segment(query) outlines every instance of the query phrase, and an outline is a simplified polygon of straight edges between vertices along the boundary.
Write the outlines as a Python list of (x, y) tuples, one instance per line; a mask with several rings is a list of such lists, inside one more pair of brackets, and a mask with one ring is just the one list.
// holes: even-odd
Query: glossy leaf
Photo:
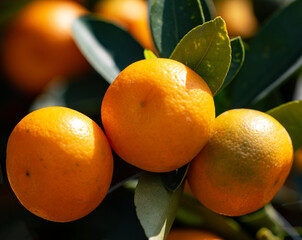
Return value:
[(217, 18), (193, 29), (181, 40), (173, 52), (170, 58), (183, 63), (199, 74), (206, 81), (214, 96), (220, 88), (221, 87), (229, 69), (231, 58), (231, 50), (230, 41), (226, 29), (225, 21), (220, 17)]
[(182, 184), (185, 179), (188, 169), (189, 164), (186, 165), (173, 171), (164, 173), (161, 173), (161, 177), (164, 185), (168, 190), (172, 191), (176, 191)]
[(145, 49), (144, 51), (144, 55), (145, 59), (148, 59), (157, 58), (157, 57), (151, 50)]
[(170, 229), (175, 218), (180, 198), (182, 194), (183, 189), (183, 185), (175, 191), (173, 192), (166, 189), (162, 182), (160, 174), (143, 172), (140, 177), (138, 184), (136, 188), (135, 193), (134, 201), (138, 218), (143, 228), (148, 239), (153, 240), (163, 240), (166, 236)]
[(105, 78), (108, 83), (111, 83), (122, 70), (133, 62), (144, 59), (143, 49), (126, 31), (111, 23), (102, 20), (91, 15), (87, 15), (74, 20), (72, 28), (75, 39), (79, 47), (87, 59), (95, 69), (97, 71)]
[(278, 120), (286, 129), (291, 137), (293, 143), (294, 149), (295, 150), (302, 146), (302, 120), (301, 122), (302, 116), (302, 100), (300, 101), (295, 101), (283, 104), (267, 112), (269, 114)]
[(245, 56), (245, 51), (243, 43), (241, 38), (239, 37), (237, 37), (231, 40), (231, 63), (226, 77), (221, 88), (218, 90), (220, 91), (226, 87), (235, 77), (237, 75), (243, 64)]
[(215, 15), (216, 15), (215, 6), (212, 0), (200, 0), (204, 16), (205, 22), (212, 20), (213, 20)]
[(199, 0), (183, 0), (179, 1), (175, 0), (152, 0), (149, 6), (150, 8), (150, 26), (153, 37), (154, 43), (160, 55), (158, 56), (168, 58), (178, 43), (182, 38), (186, 34), (193, 28), (205, 22), (200, 2)]
[(261, 29), (259, 33), (250, 41), (246, 53), (245, 62), (236, 79), (234, 87), (233, 106), (236, 107), (243, 107), (255, 102), (263, 98), (282, 83), (286, 80), (302, 66), (302, 33), (301, 29), (302, 23), (302, 1), (293, 1), (293, 2), (273, 16)]

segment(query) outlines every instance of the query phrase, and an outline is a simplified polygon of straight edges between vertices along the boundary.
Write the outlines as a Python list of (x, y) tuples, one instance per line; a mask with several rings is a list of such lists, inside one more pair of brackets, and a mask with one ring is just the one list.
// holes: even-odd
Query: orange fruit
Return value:
[(248, 38), (254, 36), (258, 29), (258, 21), (253, 11), (253, 6), (251, 0), (217, 0), (216, 3), (216, 7), (217, 15), (222, 17), (225, 21), (227, 26), (228, 32), (230, 36), (240, 36), (244, 38)]
[(127, 162), (141, 169), (154, 172), (165, 172), (174, 170), (191, 161), (198, 153), (208, 140), (212, 132), (212, 127), (215, 117), (215, 108), (212, 94), (206, 82), (196, 73), (182, 63), (169, 59), (155, 58), (136, 62), (124, 69), (108, 88), (103, 99), (101, 111), (103, 124), (109, 141), (116, 153)]
[(8, 27), (4, 37), (2, 50), (2, 65), (9, 81), (20, 90), (30, 95), (35, 95), (41, 92), (47, 85), (50, 82), (57, 77), (69, 77), (83, 73), (87, 70), (89, 66), (87, 62), (80, 52), (72, 37), (71, 26), (73, 20), (81, 15), (86, 14), (87, 10), (78, 3), (71, 1), (41, 0), (43, 1), (34, 1), (25, 6)]
[(188, 173), (188, 181), (194, 194), (200, 202), (213, 211), (223, 215), (237, 216), (246, 214), (258, 210), (270, 201), (274, 197), (285, 181), (291, 169), (293, 156), (293, 148), (290, 136), (285, 129), (279, 122), (269, 115), (259, 111), (247, 109), (238, 109), (224, 112), (216, 118), (214, 129), (214, 133), (206, 145), (190, 165)]
[(144, 48), (149, 49), (154, 51), (153, 43), (148, 21), (148, 8), (147, 1), (143, 0), (100, 0), (96, 6), (94, 11), (104, 18), (117, 24), (125, 28)]
[(8, 179), (11, 187), (17, 197), (24, 207), (33, 213), (40, 217), (51, 221), (64, 222), (75, 220), (85, 216), (92, 211), (99, 205), (106, 195), (111, 182), (113, 171), (113, 159), (111, 149), (105, 135), (99, 126), (93, 121), (85, 115), (69, 108), (61, 107), (47, 107), (35, 111), (27, 115), (16, 125), (9, 138), (7, 146), (7, 156), (6, 163)]
[(212, 233), (205, 230), (189, 229), (174, 229), (172, 230), (171, 230), (167, 237), (167, 240), (223, 240), (222, 238)]

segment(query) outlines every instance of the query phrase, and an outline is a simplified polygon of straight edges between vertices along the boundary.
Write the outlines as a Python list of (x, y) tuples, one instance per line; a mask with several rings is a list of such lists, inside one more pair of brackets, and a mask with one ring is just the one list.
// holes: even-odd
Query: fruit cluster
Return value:
[(37, 110), (24, 117), (14, 129), (10, 136), (7, 147), (7, 172), (11, 187), (22, 204), (33, 213), (48, 220), (63, 222), (75, 220), (88, 214), (100, 204), (109, 188), (113, 172), (113, 159), (110, 147), (125, 161), (146, 171), (157, 172), (171, 171), (190, 163), (187, 178), (194, 195), (206, 206), (212, 210), (221, 214), (236, 216), (246, 214), (259, 209), (271, 200), (283, 184), (291, 168), (293, 155), (292, 142), (284, 127), (272, 117), (262, 112), (246, 109), (229, 110), (215, 118), (215, 107), (212, 93), (205, 81), (195, 72), (180, 62), (170, 59), (154, 58), (136, 62), (124, 69), (109, 87), (102, 101), (101, 116), (106, 136), (98, 125), (86, 116), (76, 111), (61, 107), (50, 107)]

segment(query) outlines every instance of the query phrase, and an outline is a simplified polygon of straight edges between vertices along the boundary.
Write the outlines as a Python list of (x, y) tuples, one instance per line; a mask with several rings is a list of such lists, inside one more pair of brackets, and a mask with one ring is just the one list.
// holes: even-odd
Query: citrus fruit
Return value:
[(74, 110), (63, 107), (48, 107), (31, 112), (20, 121), (13, 130), (9, 138), (7, 146), (7, 156), (6, 163), (8, 179), (12, 189), (23, 206), (33, 213), (42, 218), (53, 221), (60, 222), (65, 222), (75, 220), (85, 216), (93, 210), (99, 205), (106, 195), (111, 182), (113, 171), (113, 161), (111, 149), (105, 135), (99, 126), (87, 116)]
[(174, 170), (191, 161), (198, 153), (208, 140), (212, 132), (212, 127), (215, 117), (215, 108), (212, 94), (206, 82), (196, 73), (182, 63), (169, 59), (157, 58), (155, 59), (141, 60), (130, 65), (122, 71), (108, 88), (103, 99), (101, 113), (103, 125), (110, 144), (118, 155), (127, 162), (139, 168), (153, 172), (165, 172)]
[(47, 85), (50, 82), (57, 77), (68, 77), (77, 75), (85, 72), (89, 66), (87, 62), (78, 49), (72, 37), (71, 26), (73, 20), (79, 16), (87, 13), (87, 10), (78, 3), (71, 1), (41, 0), (43, 1), (34, 1), (25, 6), (7, 28), (3, 39), (2, 56), (2, 62), (3, 68), (8, 79), (13, 85), (23, 92), (30, 95), (35, 95), (41, 92)]
[(285, 129), (277, 120), (265, 113), (259, 111), (247, 109), (233, 109), (225, 112), (217, 117), (215, 122), (214, 133), (206, 145), (194, 160), (191, 162), (188, 173), (188, 181), (194, 194), (200, 202), (213, 211), (224, 215), (237, 216), (247, 214), (257, 210), (269, 202), (273, 198), (285, 181), (288, 175), (292, 165), (293, 153), (293, 147), (290, 137)]
[(227, 27), (228, 32), (230, 36), (240, 36), (244, 38), (248, 38), (254, 36), (258, 29), (258, 22), (256, 16), (254, 15), (252, 1), (250, 0), (219, 0), (215, 2), (216, 4), (217, 15), (221, 16), (225, 20)]
[(172, 229), (168, 235), (167, 240), (223, 240), (222, 238), (212, 233), (205, 230), (189, 229)]
[(118, 25), (125, 28), (144, 48), (152, 50), (154, 49), (151, 35), (148, 22), (148, 10), (147, 1), (143, 0), (100, 0), (96, 6), (94, 11), (104, 18), (108, 20), (113, 22)]

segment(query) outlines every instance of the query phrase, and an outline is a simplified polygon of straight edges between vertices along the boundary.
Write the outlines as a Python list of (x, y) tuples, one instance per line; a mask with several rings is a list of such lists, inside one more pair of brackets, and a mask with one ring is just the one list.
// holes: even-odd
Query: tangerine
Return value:
[(220, 0), (215, 2), (216, 5), (217, 15), (221, 16), (226, 22), (228, 32), (230, 36), (240, 36), (244, 38), (248, 38), (254, 36), (257, 31), (259, 27), (258, 25), (258, 21), (253, 11), (253, 4), (251, 0)]
[(2, 65), (9, 81), (20, 90), (29, 95), (36, 95), (42, 91), (51, 81), (57, 77), (68, 77), (77, 75), (85, 72), (89, 66), (86, 60), (80, 52), (73, 39), (71, 29), (72, 20), (88, 12), (83, 6), (75, 2), (69, 1), (43, 0), (41, 1), (34, 1), (25, 6), (12, 22), (5, 33), (3, 43)]
[(223, 240), (223, 239), (215, 234), (205, 230), (193, 229), (174, 229), (172, 230), (171, 230), (167, 237), (167, 240)]
[(145, 170), (155, 172), (165, 172), (174, 170), (191, 161), (198, 153), (210, 138), (215, 117), (215, 108), (212, 94), (206, 82), (195, 72), (183, 64), (171, 59), (156, 58), (138, 61), (130, 65), (122, 71), (108, 88), (102, 102), (101, 114), (103, 125), (111, 146), (120, 157), (132, 165)]
[(148, 22), (148, 8), (147, 1), (143, 0), (102, 0), (98, 2), (95, 8), (95, 12), (104, 18), (113, 22), (125, 28), (144, 48), (149, 49), (154, 51), (153, 42)]
[(199, 201), (211, 210), (220, 214), (232, 216), (237, 216), (250, 213), (259, 209), (269, 202), (275, 195), (284, 183), (290, 171), (293, 160), (293, 148), (290, 136), (285, 129), (279, 122), (269, 115), (259, 111), (248, 109), (235, 109), (224, 112), (217, 117), (214, 126), (214, 133), (206, 145), (191, 163), (188, 172), (188, 181), (192, 191)]
[(111, 149), (105, 135), (99, 126), (95, 122), (85, 115), (69, 108), (61, 107), (46, 107), (30, 113), (21, 120), (13, 130), (8, 140), (6, 165), (8, 178), (11, 187), (17, 197), (23, 206), (31, 212), (40, 217), (51, 221), (62, 222), (72, 221), (83, 217), (92, 211), (101, 203), (105, 196), (110, 185), (113, 172), (113, 159)]

